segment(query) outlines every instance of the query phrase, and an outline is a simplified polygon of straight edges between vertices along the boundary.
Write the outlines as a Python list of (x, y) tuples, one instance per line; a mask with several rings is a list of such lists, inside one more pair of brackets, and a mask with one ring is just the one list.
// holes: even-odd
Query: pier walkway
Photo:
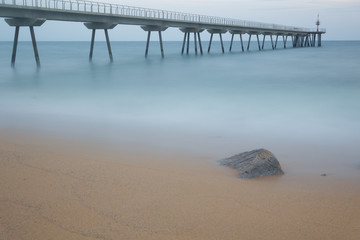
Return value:
[[(164, 55), (164, 51), (162, 41), (162, 32), (169, 28), (179, 28), (184, 34), (183, 42), (181, 52), (183, 54), (186, 46), (186, 53), (189, 54), (190, 33), (194, 38), (195, 54), (198, 54), (198, 46), (201, 54), (203, 54), (203, 50), (201, 42), (200, 33), (206, 30), (210, 33), (210, 39), (208, 49), (210, 53), (213, 36), (215, 34), (219, 34), (222, 52), (225, 52), (222, 38), (222, 34), (229, 32), (232, 36), (229, 51), (231, 51), (235, 34), (240, 36), (242, 51), (244, 51), (243, 34), (247, 34), (249, 38), (245, 49), (249, 50), (252, 35), (256, 37), (259, 50), (263, 50), (266, 37), (270, 37), (272, 49), (276, 49), (278, 44), (278, 38), (281, 37), (283, 42), (283, 47), (286, 48), (288, 37), (291, 37), (291, 47), (315, 47), (317, 37), (317, 45), (321, 47), (321, 35), (325, 33), (326, 29), (318, 29), (302, 28), (283, 25), (263, 23), (226, 18), (169, 11), (128, 6), (106, 3), (78, 0), (0, 0), (0, 17), (3, 17), (8, 24), (15, 27), (15, 33), (13, 51), (11, 63), (15, 64), (17, 46), (19, 31), (19, 27), (29, 27), (34, 49), (35, 59), (38, 65), (40, 65), (39, 55), (35, 38), (34, 27), (41, 26), (44, 22), (49, 20), (60, 21), (83, 22), (88, 29), (92, 30), (89, 59), (92, 59), (95, 35), (96, 30), (104, 30), (108, 48), (110, 60), (113, 60), (108, 30), (114, 28), (117, 24), (134, 25), (140, 26), (143, 30), (148, 32), (145, 52), (145, 56), (148, 56), (148, 51), (151, 32), (158, 32), (159, 36), (160, 47), (162, 58)], [(263, 36), (262, 43), (259, 38), (259, 34)]]

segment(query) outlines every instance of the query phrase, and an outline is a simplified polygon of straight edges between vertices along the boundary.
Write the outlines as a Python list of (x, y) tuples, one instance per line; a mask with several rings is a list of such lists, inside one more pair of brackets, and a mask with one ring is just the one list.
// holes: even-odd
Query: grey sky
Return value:
[[(360, 22), (360, 0), (302, 0), (304, 1), (293, 0), (185, 0), (99, 0), (101, 1), (133, 6), (161, 9), (233, 18), (255, 21), (288, 25), (302, 27), (315, 27), (317, 13), (320, 13), (321, 27), (328, 29), (323, 38), (326, 40), (360, 40), (360, 31), (357, 24)], [(75, 41), (89, 41), (91, 32), (85, 28), (82, 23), (73, 23), (48, 21), (41, 27), (36, 29), (36, 33), (38, 41), (54, 41), (58, 40)], [(144, 41), (146, 38), (146, 33), (137, 26), (131, 26), (119, 25), (109, 32), (111, 40), (115, 41), (128, 40)], [(0, 41), (10, 41), (13, 39), (14, 29), (10, 27), (1, 18), (0, 23), (1, 32), (0, 37)], [(169, 29), (164, 34), (164, 40), (177, 40), (181, 41), (182, 35), (178, 29)], [(20, 40), (29, 40), (30, 37), (27, 29), (22, 29), (20, 33)], [(103, 40), (103, 34), (99, 34), (96, 40)], [(229, 34), (226, 35), (225, 40), (229, 39)]]

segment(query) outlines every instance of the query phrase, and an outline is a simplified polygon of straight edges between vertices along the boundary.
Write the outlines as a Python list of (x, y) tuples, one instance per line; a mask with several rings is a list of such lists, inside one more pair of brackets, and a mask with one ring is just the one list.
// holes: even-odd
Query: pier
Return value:
[[(264, 43), (266, 38), (271, 39), (271, 46), (273, 50), (277, 49), (279, 37), (283, 42), (283, 48), (287, 48), (288, 37), (291, 39), (290, 43), (293, 48), (300, 47), (310, 47), (321, 46), (321, 35), (327, 32), (325, 29), (319, 29), (319, 19), (317, 22), (317, 29), (302, 28), (284, 25), (254, 22), (235, 19), (169, 11), (128, 6), (97, 2), (78, 0), (0, 0), (0, 17), (4, 18), (9, 26), (15, 27), (15, 31), (11, 64), (15, 64), (19, 31), (19, 27), (29, 27), (34, 50), (35, 60), (38, 66), (40, 66), (40, 59), (36, 42), (34, 27), (39, 27), (46, 21), (52, 21), (83, 22), (85, 26), (92, 31), (90, 47), (89, 59), (93, 59), (93, 52), (96, 30), (104, 30), (109, 54), (110, 62), (113, 58), (108, 30), (114, 29), (118, 25), (137, 25), (147, 32), (147, 40), (145, 50), (145, 56), (148, 56), (149, 43), (152, 32), (158, 32), (160, 47), (160, 55), (164, 57), (164, 51), (162, 37), (162, 33), (169, 28), (177, 28), (184, 33), (181, 51), (183, 55), (186, 46), (186, 54), (189, 54), (189, 45), (192, 34), (195, 48), (195, 54), (203, 54), (203, 47), (201, 40), (200, 33), (207, 32), (211, 35), (207, 52), (211, 52), (211, 46), (214, 34), (219, 36), (222, 53), (225, 53), (225, 49), (222, 39), (222, 35), (228, 32), (232, 35), (229, 50), (231, 52), (235, 35), (240, 35), (241, 50), (245, 51), (244, 47), (243, 36), (248, 35), (248, 40), (246, 50), (249, 50), (252, 36), (256, 36), (259, 51), (264, 50)], [(262, 45), (260, 38), (262, 36)]]

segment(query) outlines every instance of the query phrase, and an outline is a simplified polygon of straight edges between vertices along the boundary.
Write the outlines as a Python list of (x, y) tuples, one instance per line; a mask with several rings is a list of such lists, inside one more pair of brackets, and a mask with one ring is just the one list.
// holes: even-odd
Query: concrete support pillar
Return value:
[(274, 47), (272, 34), (270, 34), (271, 41), (272, 47), (273, 51), (274, 49)]
[(301, 47), (304, 47), (304, 42), (305, 42), (304, 38), (306, 37), (302, 36), (300, 38), (300, 43)]
[(286, 35), (286, 39), (285, 41), (285, 36), (284, 35), (282, 36), (283, 38), (284, 50), (286, 47), (286, 43), (287, 37)]
[(19, 31), (20, 27), (18, 26), (16, 26), (14, 39), (13, 48), (11, 63), (12, 66), (16, 65), (15, 64), (16, 57), (17, 47), (18, 41)]
[(229, 52), (231, 52), (233, 43), (234, 35), (234, 33), (232, 33), (231, 41), (229, 49)]
[(213, 40), (213, 34), (219, 34), (221, 46), (222, 52), (222, 53), (226, 52), (224, 50), (223, 40), (222, 39), (222, 34), (227, 32), (227, 30), (225, 29), (208, 29), (207, 31), (211, 34), (209, 43), (208, 52), (210, 52), (211, 48), (212, 38)]
[(158, 31), (160, 44), (161, 56), (164, 57), (164, 53), (163, 44), (161, 31)]
[(36, 62), (38, 67), (40, 66), (40, 60), (38, 51), (37, 46), (34, 29), (34, 26), (41, 26), (45, 21), (45, 19), (40, 19), (20, 18), (12, 18), (10, 19), (5, 19), (5, 20), (9, 26), (11, 26), (15, 27), (15, 31), (13, 47), (11, 62), (11, 65), (14, 66), (15, 64), (17, 49), (19, 32), (20, 28), (24, 26), (29, 27), (31, 36), (34, 53), (35, 59)]
[(275, 46), (275, 50), (277, 48), (278, 36), (280, 35), (276, 35)]
[(249, 38), (247, 47), (247, 51), (249, 51), (251, 39), (252, 34), (249, 34)]
[(213, 37), (213, 33), (211, 33), (210, 40), (209, 39), (208, 53), (210, 52), (212, 41)]
[(242, 34), (240, 34), (240, 38), (242, 50), (243, 53), (244, 51), (244, 47), (242, 38)]
[(141, 27), (143, 30), (148, 32), (146, 46), (145, 52), (145, 56), (146, 58), (148, 56), (148, 52), (150, 40), (152, 30), (153, 31), (157, 31), (159, 36), (160, 49), (161, 55), (163, 58), (164, 56), (164, 52), (163, 45), (162, 36), (161, 32), (166, 30), (168, 28), (163, 26), (149, 25), (143, 25), (145, 26), (141, 26)]
[(33, 26), (29, 26), (30, 30), (30, 31), (32, 42), (34, 52), (35, 60), (38, 66), (40, 66), (40, 61), (37, 47), (35, 35), (34, 31)]
[(189, 50), (190, 40), (190, 32), (188, 32), (187, 35), (187, 54), (189, 54)]
[(108, 34), (108, 30), (106, 29), (104, 29), (106, 39), (108, 51), (110, 59), (110, 61), (113, 61), (113, 56), (112, 54), (110, 42)]
[(197, 39), (195, 31), (194, 34), (194, 44), (195, 50), (195, 54), (196, 56), (198, 52), (197, 51)]
[(294, 39), (295, 45), (295, 47), (299, 47), (300, 45), (300, 36), (296, 36), (294, 37), (295, 41)]
[(146, 42), (145, 57), (147, 57), (148, 56), (148, 52), (150, 39), (151, 35), (151, 31), (148, 31), (147, 42)]
[(306, 46), (309, 47), (310, 47), (310, 34), (306, 35)]
[(200, 49), (200, 53), (203, 54), (202, 43), (201, 44), (200, 32), (197, 32), (199, 44)]
[(318, 47), (321, 47), (321, 33), (319, 33), (318, 36)]
[(262, 49), (264, 49), (264, 45), (266, 36), (267, 35), (263, 34), (263, 40), (262, 45)]
[(301, 36), (297, 35), (293, 36), (292, 35), (293, 43), (293, 47), (295, 48), (296, 47), (300, 47), (301, 45)]
[(224, 53), (224, 47), (222, 38), (222, 34), (220, 32), (219, 35), (221, 43), (222, 53)]
[(113, 29), (117, 24), (112, 23), (98, 22), (90, 22), (88, 23), (84, 23), (84, 24), (88, 29), (92, 30), (92, 35), (91, 40), (89, 57), (89, 61), (92, 61), (93, 55), (94, 44), (95, 40), (95, 36), (96, 30), (104, 30), (105, 37), (108, 50), (109, 58), (111, 62), (113, 61), (113, 57), (111, 47), (108, 31), (108, 29)]
[(259, 35), (257, 34), (256, 33), (257, 39), (257, 40), (259, 51), (261, 50), (259, 39)]
[(186, 39), (188, 33), (186, 32), (185, 31), (184, 36), (182, 48), (181, 54), (185, 53), (184, 52), (185, 47)]
[(91, 44), (90, 46), (89, 61), (93, 60), (92, 59), (93, 53), (94, 44), (96, 29), (93, 29), (92, 32)]

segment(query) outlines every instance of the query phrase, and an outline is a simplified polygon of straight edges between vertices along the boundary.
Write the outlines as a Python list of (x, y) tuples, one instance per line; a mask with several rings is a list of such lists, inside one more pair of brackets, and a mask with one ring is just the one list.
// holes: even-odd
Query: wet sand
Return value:
[(345, 177), (334, 174), (329, 176), (288, 174), (278, 177), (269, 177), (253, 180), (238, 179), (236, 171), (216, 165), (214, 159), (194, 154), (149, 151), (126, 147), (121, 147), (117, 150), (110, 150), (90, 142), (81, 142), (45, 137), (16, 134), (2, 131), (0, 135), (0, 240), (27, 239), (75, 239), (79, 240), (104, 239), (248, 239), (360, 239), (360, 194), (359, 177)]

